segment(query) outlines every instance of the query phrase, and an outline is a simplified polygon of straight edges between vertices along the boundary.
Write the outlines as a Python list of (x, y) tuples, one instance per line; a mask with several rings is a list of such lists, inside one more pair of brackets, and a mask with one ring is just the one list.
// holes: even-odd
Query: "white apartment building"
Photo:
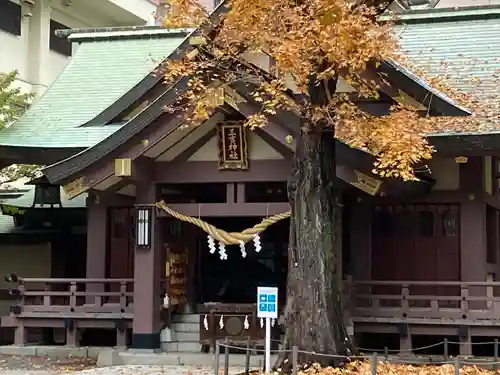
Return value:
[(19, 72), (19, 84), (24, 90), (33, 92), (38, 95), (42, 94), (65, 67), (78, 45), (73, 45), (66, 39), (56, 35), (54, 30), (73, 28), (90, 28), (122, 26), (144, 25), (151, 19), (151, 15), (156, 9), (157, 0), (0, 0), (0, 72), (8, 72), (14, 70)]

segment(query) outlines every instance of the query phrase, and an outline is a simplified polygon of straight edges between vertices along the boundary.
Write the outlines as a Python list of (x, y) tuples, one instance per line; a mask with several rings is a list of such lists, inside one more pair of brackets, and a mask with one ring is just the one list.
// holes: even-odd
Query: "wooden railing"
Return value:
[[(355, 281), (345, 283), (346, 307), (353, 318), (368, 318), (398, 321), (411, 319), (450, 320), (459, 320), (465, 323), (472, 321), (486, 320), (500, 322), (500, 282), (463, 282), (391, 281)], [(10, 317), (23, 318), (44, 318), (107, 319), (133, 319), (133, 279), (74, 279), (18, 278), (12, 282), (12, 294), (18, 299), (13, 304)]]
[(357, 281), (346, 284), (346, 295), (348, 307), (353, 318), (366, 318), (381, 319), (393, 322), (411, 319), (444, 320), (477, 321), (481, 320), (500, 321), (500, 282), (446, 282), (408, 281)]
[(133, 279), (72, 279), (20, 278), (15, 280), (17, 287), (13, 284), (12, 293), (18, 298), (11, 310), (12, 314), (21, 317), (31, 317), (56, 315), (69, 317), (98, 318), (95, 314), (102, 314), (109, 318), (110, 313), (118, 318), (132, 318), (133, 310)]
[[(252, 345), (263, 344), (265, 339), (265, 330), (264, 326), (260, 324), (260, 320), (257, 316), (257, 304), (240, 304), (218, 303), (206, 303), (202, 305), (198, 305), (198, 311), (200, 314), (200, 342), (206, 345), (211, 345), (214, 349), (216, 341), (224, 339), (229, 343), (235, 345), (243, 343), (247, 343), (250, 338)], [(271, 330), (272, 338), (275, 340), (279, 338), (279, 333), (278, 324), (274, 324)]]

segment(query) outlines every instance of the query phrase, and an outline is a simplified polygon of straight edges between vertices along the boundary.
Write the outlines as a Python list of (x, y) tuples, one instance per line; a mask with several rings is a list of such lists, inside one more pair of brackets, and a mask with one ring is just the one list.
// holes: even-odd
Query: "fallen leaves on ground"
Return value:
[(88, 358), (83, 358), (73, 357), (65, 359), (57, 359), (44, 356), (8, 356), (0, 356), (0, 370), (43, 370), (66, 371), (79, 371), (95, 367), (95, 360)]
[[(377, 366), (377, 375), (454, 375), (455, 368), (453, 364), (435, 365), (419, 365), (395, 364), (384, 362), (380, 362)], [(323, 368), (318, 365), (314, 365), (305, 370), (298, 372), (298, 375), (372, 375), (372, 363), (369, 361), (355, 361), (350, 363), (343, 368), (339, 368), (327, 367)], [(475, 366), (463, 366), (460, 370), (460, 375), (487, 375), (500, 374), (500, 371), (487, 370), (483, 368)]]

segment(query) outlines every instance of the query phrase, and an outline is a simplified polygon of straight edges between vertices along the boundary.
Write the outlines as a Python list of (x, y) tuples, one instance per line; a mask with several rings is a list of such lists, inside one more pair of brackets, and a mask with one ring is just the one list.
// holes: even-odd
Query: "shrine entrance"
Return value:
[[(244, 252), (236, 245), (226, 247), (227, 259), (221, 259), (219, 248), (211, 254), (207, 241), (207, 234), (201, 233), (198, 244), (197, 275), (197, 297), (198, 303), (254, 304), (256, 300), (256, 291), (258, 286), (274, 286), (280, 288), (280, 296), (286, 296), (287, 264), (287, 254), (289, 227), (289, 220), (287, 219), (274, 224), (260, 235), (261, 250), (257, 251), (253, 242), (246, 243)], [(252, 227), (259, 219), (248, 217), (224, 217), (206, 219), (209, 223), (230, 232), (237, 232), (244, 228)]]
[[(206, 304), (255, 304), (257, 286), (274, 286), (279, 288), (281, 297), (286, 295), (289, 223), (288, 219), (277, 222), (264, 231), (259, 237), (261, 249), (257, 252), (253, 240), (245, 244), (244, 253), (239, 245), (226, 246), (225, 251), (227, 258), (221, 259), (220, 249), (216, 243), (215, 251), (211, 252), (205, 232), (194, 225), (173, 219), (162, 220), (162, 228), (168, 239), (164, 244), (163, 258), (166, 266), (165, 273), (166, 282), (165, 289), (169, 296), (169, 304), (179, 312), (184, 311), (183, 306), (188, 305), (191, 312), (198, 312)], [(257, 217), (212, 217), (204, 218), (206, 222), (230, 232), (238, 232), (245, 228), (251, 227), (261, 220)], [(280, 303), (285, 303), (283, 298)]]

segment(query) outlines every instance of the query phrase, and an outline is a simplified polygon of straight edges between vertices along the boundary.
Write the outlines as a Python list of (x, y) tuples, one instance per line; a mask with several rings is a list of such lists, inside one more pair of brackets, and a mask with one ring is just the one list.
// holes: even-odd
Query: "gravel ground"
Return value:
[[(204, 366), (153, 366), (131, 365), (95, 368), (95, 360), (76, 358), (61, 360), (52, 360), (46, 357), (0, 356), (0, 375), (60, 375), (64, 374), (99, 375), (206, 375), (213, 374), (213, 368)], [(230, 375), (240, 374), (244, 372), (244, 368), (229, 368)]]
[[(97, 368), (78, 372), (78, 374), (87, 375), (155, 375), (209, 375), (214, 373), (212, 367), (200, 366), (140, 366), (126, 365), (124, 366), (119, 366), (103, 368)], [(229, 374), (232, 375), (240, 374), (244, 372), (244, 368), (229, 368)], [(221, 369), (221, 374), (224, 374)]]
[(37, 374), (45, 374), (49, 375), (56, 374), (62, 374), (70, 372), (74, 372), (78, 373), (83, 370), (90, 369), (95, 367), (95, 360), (83, 358), (75, 358), (60, 360), (53, 360), (46, 357), (35, 357), (13, 356), (0, 355), (0, 375), (7, 375), (22, 374), (26, 375)]

